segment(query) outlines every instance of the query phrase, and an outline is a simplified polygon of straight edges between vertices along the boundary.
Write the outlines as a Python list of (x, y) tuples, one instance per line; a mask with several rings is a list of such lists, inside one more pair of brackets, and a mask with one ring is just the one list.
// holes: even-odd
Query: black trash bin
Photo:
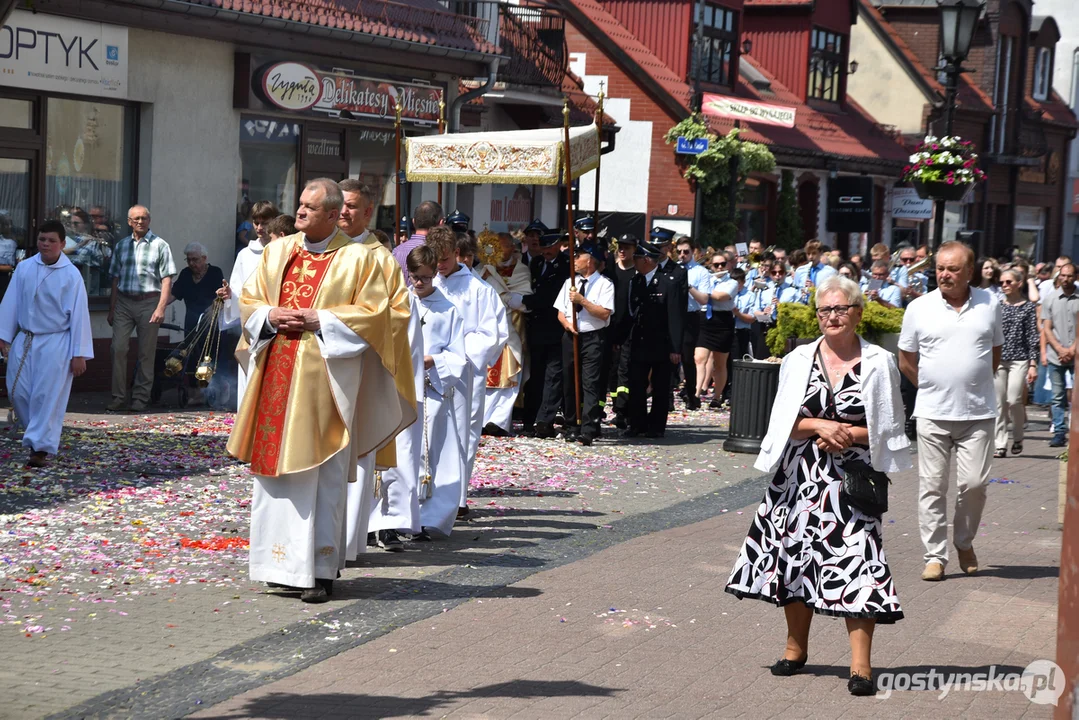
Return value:
[(728, 437), (722, 447), (730, 452), (758, 454), (767, 429), (773, 404), (778, 388), (780, 363), (754, 360), (734, 360), (731, 378), (731, 413)]

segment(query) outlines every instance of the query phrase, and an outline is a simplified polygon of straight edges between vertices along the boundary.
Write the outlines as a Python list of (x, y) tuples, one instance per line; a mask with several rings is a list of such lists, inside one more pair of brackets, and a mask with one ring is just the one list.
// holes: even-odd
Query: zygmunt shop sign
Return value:
[(394, 120), (395, 106), (400, 101), (402, 121), (417, 124), (436, 124), (439, 118), (439, 105), (444, 96), (443, 88), (435, 85), (364, 77), (339, 68), (328, 69), (295, 61), (282, 61), (263, 64), (252, 73), (252, 88), (260, 101), (274, 108), (308, 114), (322, 114), (350, 119)]

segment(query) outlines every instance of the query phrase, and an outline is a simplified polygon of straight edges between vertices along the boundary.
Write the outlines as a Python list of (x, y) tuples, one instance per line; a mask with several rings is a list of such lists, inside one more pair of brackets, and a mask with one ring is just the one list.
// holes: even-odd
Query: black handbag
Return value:
[[(850, 507), (868, 516), (880, 517), (888, 511), (888, 486), (891, 482), (886, 473), (877, 470), (865, 462), (854, 459), (835, 464), (842, 474), (840, 493), (840, 499)], [(825, 379), (828, 390), (829, 406), (825, 412), (832, 414), (832, 419), (839, 421), (831, 380), (822, 354), (818, 345), (817, 356), (825, 375)]]

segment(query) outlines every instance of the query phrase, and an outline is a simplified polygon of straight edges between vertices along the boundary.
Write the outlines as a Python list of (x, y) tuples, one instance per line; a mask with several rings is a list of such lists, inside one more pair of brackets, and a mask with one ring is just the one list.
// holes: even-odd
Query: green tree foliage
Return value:
[(665, 142), (675, 144), (679, 136), (692, 140), (706, 137), (709, 141), (709, 148), (699, 155), (687, 156), (683, 176), (694, 182), (702, 196), (702, 227), (698, 241), (706, 246), (719, 247), (733, 243), (737, 232), (737, 225), (730, 221), (729, 200), (732, 158), (738, 158), (736, 196), (741, 197), (747, 177), (754, 172), (772, 172), (775, 167), (775, 158), (765, 145), (739, 140), (739, 130), (733, 129), (725, 136), (719, 136), (711, 132), (699, 114), (692, 114), (667, 131)]
[(777, 245), (790, 251), (803, 246), (803, 235), (800, 210), (798, 204), (797, 195), (794, 183), (794, 173), (790, 170), (783, 170), (781, 174), (781, 183), (777, 203)]

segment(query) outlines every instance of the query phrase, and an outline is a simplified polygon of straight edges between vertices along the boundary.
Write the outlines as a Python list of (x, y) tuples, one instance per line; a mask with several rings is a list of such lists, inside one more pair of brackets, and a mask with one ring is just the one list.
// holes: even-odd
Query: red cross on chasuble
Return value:
[[(251, 473), (277, 477), (287, 407), (291, 389), (293, 371), (302, 333), (278, 334), (271, 343), (261, 384), (255, 421), (256, 436), (251, 461)], [(302, 249), (292, 256), (286, 269), (278, 301), (280, 307), (290, 309), (311, 309), (322, 281), (336, 251), (314, 254)]]

